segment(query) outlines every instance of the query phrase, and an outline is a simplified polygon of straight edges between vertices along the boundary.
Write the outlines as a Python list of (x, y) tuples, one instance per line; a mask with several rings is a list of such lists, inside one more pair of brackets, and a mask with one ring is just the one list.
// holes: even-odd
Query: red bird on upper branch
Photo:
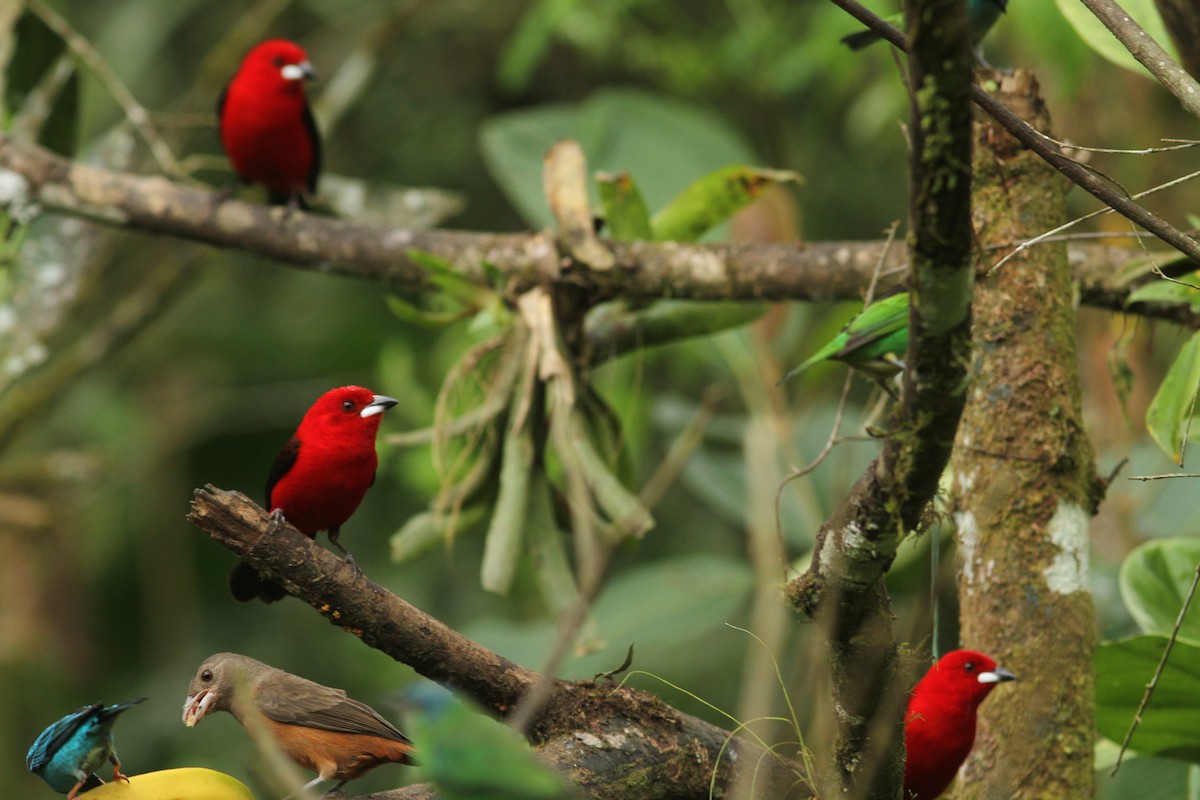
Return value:
[(305, 94), (304, 81), (316, 77), (305, 50), (290, 41), (276, 39), (262, 42), (249, 52), (223, 92), (218, 104), (220, 139), (235, 171), (244, 182), (266, 186), (271, 203), (307, 208), (306, 197), (315, 193), (321, 162), (320, 137)]
[(903, 797), (907, 800), (934, 800), (947, 789), (972, 748), (976, 732), (976, 715), (979, 705), (999, 683), (1016, 679), (1015, 675), (984, 654), (968, 650), (956, 650), (948, 653), (936, 662), (914, 688), (907, 708), (905, 733), (906, 751)]
[[(374, 481), (377, 465), (375, 440), (383, 412), (396, 405), (398, 401), (358, 386), (348, 386), (331, 390), (319, 398), (307, 412), (296, 431), (279, 454), (269, 474), (266, 487), (266, 508), (275, 515), (280, 514), (294, 527), (313, 538), (319, 530), (326, 530), (331, 542), (352, 565), (353, 558), (339, 541), (340, 526), (353, 514)], [(245, 602), (257, 597), (268, 604), (286, 596), (284, 588), (263, 577), (243, 561), (229, 575), (229, 587), (236, 600)]]

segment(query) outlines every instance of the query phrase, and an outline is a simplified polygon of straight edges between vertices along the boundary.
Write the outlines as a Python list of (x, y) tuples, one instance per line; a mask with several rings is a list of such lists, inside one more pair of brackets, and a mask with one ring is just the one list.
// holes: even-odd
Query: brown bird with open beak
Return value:
[(303, 788), (308, 789), (325, 780), (339, 780), (331, 792), (382, 763), (409, 764), (412, 745), (402, 733), (370, 707), (347, 696), (343, 690), (325, 686), (272, 667), (249, 657), (231, 653), (218, 653), (205, 660), (192, 678), (183, 710), (183, 723), (190, 728), (211, 711), (228, 711), (251, 732), (265, 729), (288, 758), (319, 775)]

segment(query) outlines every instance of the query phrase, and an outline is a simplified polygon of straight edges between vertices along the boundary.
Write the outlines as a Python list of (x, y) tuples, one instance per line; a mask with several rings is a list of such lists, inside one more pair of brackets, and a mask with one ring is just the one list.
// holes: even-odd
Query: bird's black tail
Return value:
[(248, 602), (256, 598), (265, 603), (275, 602), (286, 596), (286, 590), (278, 584), (263, 577), (245, 562), (239, 562), (228, 576), (228, 585), (231, 593), (238, 602)]
[(848, 35), (843, 37), (840, 41), (851, 49), (856, 51), (860, 50), (881, 40), (882, 36), (870, 29)]
[(142, 696), (133, 700), (123, 703), (116, 704), (105, 707), (100, 714), (104, 718), (115, 716), (128, 709), (147, 700), (149, 696)]

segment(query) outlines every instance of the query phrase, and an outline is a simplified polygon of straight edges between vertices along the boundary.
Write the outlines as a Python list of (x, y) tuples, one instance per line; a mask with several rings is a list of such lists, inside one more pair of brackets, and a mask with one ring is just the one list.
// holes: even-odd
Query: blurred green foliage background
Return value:
[[(438, 386), (472, 340), (464, 325), (440, 331), (400, 322), (389, 312), (381, 285), (291, 269), (248, 255), (42, 217), (15, 264), (0, 267), (1, 404), (22, 410), (0, 437), (0, 598), (0, 785), (16, 797), (48, 796), (50, 790), (23, 770), (24, 751), (43, 727), (80, 704), (151, 696), (117, 725), (117, 743), (128, 772), (200, 764), (253, 780), (250, 741), (229, 717), (186, 730), (178, 720), (187, 680), (205, 655), (231, 649), (347, 691), (393, 715), (390, 697), (415, 675), (289, 599), (273, 607), (234, 605), (223, 582), (234, 558), (184, 521), (192, 489), (208, 482), (260, 498), (269, 464), (311, 401), (329, 387), (354, 382), (402, 400), (382, 423), (379, 480), (342, 535), (372, 579), (504, 655), (537, 668), (554, 633), (528, 573), (506, 599), (479, 589), (480, 535), (466, 535), (406, 565), (389, 562), (389, 538), (438, 491), (429, 449), (390, 447), (383, 437), (431, 425)], [(653, 208), (714, 167), (740, 161), (799, 171), (806, 183), (742, 213), (728, 234), (758, 241), (872, 239), (906, 212), (904, 134), (907, 104), (892, 55), (883, 45), (854, 55), (837, 41), (858, 26), (830, 3), (787, 0), (465, 0), (219, 1), (52, 3), (147, 108), (173, 148), (202, 181), (225, 185), (212, 107), (243, 52), (260, 38), (285, 36), (305, 46), (322, 79), (312, 89), (329, 171), (387, 187), (437, 187), (466, 200), (448, 226), (492, 232), (539, 227), (537, 158), (550, 138), (573, 126), (595, 168), (631, 170)], [(575, 678), (615, 667), (635, 643), (635, 665), (743, 718), (783, 709), (760, 645), (725, 623), (749, 628), (772, 647), (813, 742), (826, 724), (820, 639), (781, 605), (773, 502), (782, 477), (817, 454), (830, 428), (843, 369), (824, 366), (780, 390), (773, 381), (844, 323), (853, 307), (779, 306), (750, 329), (625, 357), (601, 369), (594, 383), (621, 418), (635, 478), (645, 482), (710, 390), (721, 396), (703, 441), (655, 512), (657, 524), (642, 543), (619, 552), (594, 613), (605, 648), (569, 662), (563, 674)], [(1192, 133), (1195, 124), (1156, 83), (1099, 57), (1051, 4), (1016, 0), (986, 43), (990, 61), (1038, 73), (1060, 138), (1107, 148), (1142, 148)], [(1079, 321), (1085, 403), (1103, 472), (1128, 456), (1127, 474), (1166, 471), (1168, 465), (1143, 434), (1140, 413), (1181, 338), (1177, 330), (1084, 310)], [(1135, 630), (1115, 591), (1116, 566), (1138, 541), (1194, 529), (1200, 501), (1187, 485), (1115, 483), (1093, 529), (1095, 595), (1106, 638)], [(780, 511), (789, 558), (803, 558), (815, 530), (876, 449), (870, 440), (841, 444), (816, 473), (783, 489)], [(113, 136), (124, 114), (103, 82), (85, 69), (77, 81), (78, 113), (55, 117), (43, 140), (76, 157), (96, 159), (100, 142), (126, 141), (134, 170), (156, 171), (137, 138)], [(902, 633), (919, 648), (930, 645), (929, 537), (905, 545), (891, 579)], [(144, 327), (83, 372), (57, 385), (46, 374), (119, 318), (124, 304), (162, 283)], [(1133, 192), (1195, 169), (1195, 153), (1150, 156), (1090, 155), (1091, 163)], [(35, 295), (46, 307), (44, 329), (13, 331), (7, 307)], [(952, 558), (943, 558), (940, 645), (954, 647)], [(652, 678), (633, 682), (720, 724), (722, 717)], [(1187, 187), (1146, 201), (1173, 220), (1194, 210)], [(399, 768), (383, 768), (351, 787), (360, 792), (403, 783)], [(1136, 377), (1124, 399), (1114, 391), (1107, 364), (1114, 358)], [(848, 432), (865, 420), (869, 385), (856, 383)], [(1142, 767), (1177, 782), (1180, 767), (1156, 762)], [(1072, 211), (1091, 211), (1095, 202), (1074, 191)], [(30, 386), (54, 390), (14, 404)]]

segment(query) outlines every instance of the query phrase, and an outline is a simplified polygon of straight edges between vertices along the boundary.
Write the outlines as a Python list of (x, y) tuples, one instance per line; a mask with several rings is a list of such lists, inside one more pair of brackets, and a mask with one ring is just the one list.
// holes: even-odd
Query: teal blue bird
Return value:
[[(1007, 9), (1008, 0), (967, 0), (967, 15), (972, 40), (978, 53), (983, 39)], [(841, 41), (853, 50), (860, 50), (881, 39), (880, 35), (871, 29), (844, 36)], [(903, 21), (901, 17), (887, 19), (903, 29)]]
[(415, 760), (445, 800), (554, 800), (575, 796), (558, 774), (534, 755), (529, 745), (520, 734), (476, 708), (472, 708), (450, 692), (435, 685), (423, 682), (406, 690), (403, 700), (406, 728), (413, 743)]
[(114, 748), (112, 729), (116, 716), (147, 698), (141, 697), (132, 701), (113, 705), (96, 704), (82, 707), (47, 727), (37, 738), (28, 750), (26, 763), (29, 771), (39, 776), (55, 791), (67, 794), (69, 800), (73, 800), (81, 788), (92, 789), (104, 782), (93, 773), (107, 760), (113, 764), (112, 780), (128, 780), (120, 771), (120, 763)]
[(874, 302), (849, 321), (837, 335), (809, 358), (786, 374), (779, 382), (779, 385), (824, 360), (840, 361), (862, 372), (874, 380), (891, 395), (896, 396), (887, 382), (905, 368), (901, 358), (908, 346), (909, 296), (908, 292), (900, 292)]

